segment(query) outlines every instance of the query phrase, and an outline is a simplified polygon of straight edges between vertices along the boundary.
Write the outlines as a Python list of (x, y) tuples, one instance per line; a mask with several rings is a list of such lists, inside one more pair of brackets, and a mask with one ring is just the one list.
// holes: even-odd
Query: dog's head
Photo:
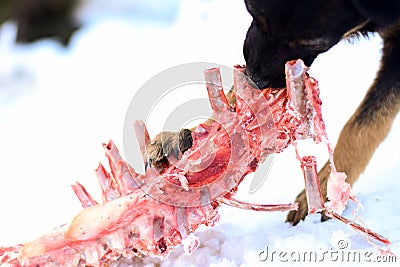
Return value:
[(358, 11), (349, 0), (245, 0), (247, 8), (254, 19), (248, 31), (243, 50), (246, 63), (246, 70), (247, 74), (259, 88), (273, 87), (278, 88), (285, 87), (285, 81), (284, 66), (287, 61), (301, 58), (309, 66), (319, 54), (328, 50), (334, 45), (350, 30), (367, 21)]

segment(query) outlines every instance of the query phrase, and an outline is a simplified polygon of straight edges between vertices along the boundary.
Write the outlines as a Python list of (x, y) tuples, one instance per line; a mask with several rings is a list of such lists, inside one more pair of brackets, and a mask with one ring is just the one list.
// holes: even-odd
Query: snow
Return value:
[[(5, 246), (28, 241), (72, 219), (81, 208), (70, 186), (78, 179), (99, 200), (100, 191), (93, 171), (99, 162), (105, 160), (101, 144), (111, 138), (121, 149), (125, 112), (136, 91), (152, 76), (172, 66), (197, 61), (210, 62), (230, 66), (243, 62), (242, 43), (251, 20), (242, 1), (212, 0), (191, 0), (155, 1), (117, 1), (91, 0), (86, 2), (77, 16), (85, 23), (81, 31), (74, 35), (70, 48), (65, 49), (51, 40), (44, 40), (29, 46), (14, 44), (15, 28), (12, 23), (5, 24), (0, 31), (0, 137), (2, 141), (0, 156), (0, 208), (1, 212), (0, 245)], [(376, 250), (363, 237), (338, 221), (319, 222), (319, 215), (309, 216), (295, 228), (284, 222), (286, 214), (238, 210), (230, 207), (221, 207), (221, 222), (213, 228), (203, 227), (195, 233), (200, 238), (200, 246), (191, 256), (185, 255), (181, 246), (160, 266), (308, 266), (309, 262), (295, 261), (287, 255), (303, 252), (312, 253), (354, 251), (363, 253)], [(331, 142), (335, 144), (342, 127), (363, 97), (379, 66), (381, 40), (376, 36), (353, 44), (342, 42), (318, 58), (310, 70), (311, 75), (319, 80), (325, 122)], [(400, 219), (400, 203), (396, 192), (400, 189), (400, 156), (396, 149), (400, 147), (400, 122), (397, 118), (389, 135), (376, 152), (365, 172), (353, 189), (364, 208), (359, 214), (366, 226), (387, 237), (393, 242), (391, 250), (400, 256), (400, 228), (397, 223)], [(290, 203), (304, 187), (302, 174), (292, 147), (283, 153), (275, 156), (273, 166), (264, 185), (252, 195), (248, 193), (251, 181), (251, 176), (243, 182), (237, 197), (242, 200), (259, 203)], [(316, 155), (320, 167), (328, 158), (325, 147), (307, 143), (299, 145), (302, 153)], [(350, 263), (325, 257), (323, 263), (327, 266), (346, 266)], [(353, 219), (354, 204), (349, 204), (343, 215)], [(158, 265), (158, 260), (147, 258), (142, 261), (147, 266)], [(156, 135), (159, 126), (149, 126), (151, 136)]]

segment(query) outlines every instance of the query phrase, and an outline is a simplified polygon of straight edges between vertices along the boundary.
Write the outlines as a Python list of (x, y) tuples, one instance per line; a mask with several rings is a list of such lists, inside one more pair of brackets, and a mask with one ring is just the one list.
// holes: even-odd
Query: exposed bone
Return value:
[(218, 201), (224, 204), (234, 207), (242, 209), (260, 211), (286, 211), (297, 210), (298, 208), (298, 203), (282, 204), (259, 204), (249, 203), (237, 200), (235, 198), (231, 197), (228, 198), (224, 197), (219, 197)]
[(302, 61), (291, 61), (287, 63), (285, 70), (287, 78), (288, 77), (287, 81), (287, 85), (288, 95), (291, 100), (291, 104), (296, 112), (301, 116), (307, 116), (307, 106), (303, 104), (308, 101), (305, 92), (304, 94), (305, 86), (304, 75), (306, 75), (307, 68)]
[[(391, 243), (390, 240), (367, 228), (349, 220), (336, 213), (333, 208), (329, 205), (323, 203), (316, 166), (316, 162), (314, 157), (303, 157), (302, 163), (304, 170), (304, 175), (307, 198), (310, 213), (320, 212), (324, 211), (330, 217), (338, 220), (350, 226), (357, 231), (367, 235), (367, 238), (372, 238), (387, 245)], [(342, 192), (338, 192), (339, 195)]]
[(341, 214), (343, 211), (349, 199), (351, 199), (358, 203), (358, 201), (352, 193), (350, 185), (345, 181), (346, 177), (346, 173), (338, 172), (336, 169), (334, 162), (333, 147), (328, 138), (324, 121), (323, 122), (321, 107), (322, 103), (318, 96), (319, 94), (318, 82), (312, 78), (305, 79), (305, 87), (307, 98), (311, 100), (310, 103), (313, 107), (314, 113), (313, 119), (314, 133), (313, 137), (316, 143), (324, 142), (327, 147), (330, 163), (331, 170), (327, 185), (327, 196), (329, 200), (325, 205), (327, 207), (332, 211)]
[[(102, 191), (103, 203), (110, 201), (117, 198), (121, 196), (117, 183), (113, 177), (115, 177), (114, 175), (112, 176), (106, 171), (102, 164), (99, 164), (99, 166), (96, 170), (96, 175), (98, 178)], [(116, 174), (116, 170), (112, 173)]]
[[(100, 164), (97, 173), (103, 193), (103, 203), (99, 204), (88, 194), (83, 186), (78, 183), (72, 186), (84, 208), (72, 221), (28, 243), (8, 248), (0, 248), (0, 264), (15, 266), (45, 266), (49, 263), (53, 266), (115, 266), (120, 263), (126, 263), (139, 254), (165, 259), (177, 245), (183, 244), (185, 253), (190, 254), (200, 243), (193, 233), (200, 225), (213, 226), (220, 220), (217, 208), (221, 203), (240, 208), (267, 211), (296, 209), (298, 204), (267, 205), (246, 203), (233, 198), (240, 183), (248, 173), (256, 171), (259, 162), (263, 161), (269, 154), (282, 152), (289, 144), (295, 144), (297, 140), (312, 137), (316, 142), (324, 141), (332, 153), (323, 123), (317, 83), (305, 73), (307, 68), (299, 60), (287, 63), (288, 90), (256, 90), (249, 85), (244, 74), (244, 67), (236, 66), (234, 74), (235, 89), (233, 93), (237, 104), (230, 106), (223, 93), (221, 77), (218, 69), (214, 68), (205, 72), (210, 101), (214, 111), (214, 120), (208, 124), (200, 124), (192, 134), (194, 145), (160, 175), (154, 168), (147, 168), (144, 174), (139, 174), (122, 159), (113, 141), (103, 145), (109, 164), (110, 173)], [(388, 245), (389, 240), (338, 215), (331, 207), (321, 204), (321, 194), (319, 190), (315, 161), (311, 158), (304, 158), (304, 173), (309, 195), (309, 206), (316, 211), (321, 210), (321, 205), (333, 217)], [(144, 122), (137, 121), (134, 126), (145, 165), (147, 158), (145, 147), (151, 142)], [(343, 181), (334, 177), (339, 184), (337, 188), (342, 189)], [(347, 202), (347, 198), (339, 198), (341, 204)], [(314, 124), (314, 131), (309, 127)]]
[(115, 183), (114, 187), (115, 187), (119, 194), (125, 195), (139, 188), (139, 181), (136, 180), (139, 176), (132, 167), (128, 165), (128, 163), (124, 161), (120, 155), (118, 150), (113, 142), (110, 140), (108, 144), (103, 146), (111, 168), (113, 176), (113, 180)]
[(321, 193), (320, 184), (317, 174), (316, 163), (316, 158), (312, 156), (306, 156), (301, 159), (301, 163), (303, 171), (305, 182), (305, 186), (308, 205), (309, 213), (312, 214), (323, 211), (325, 208), (323, 198)]
[(142, 157), (145, 165), (147, 164), (147, 160), (146, 147), (151, 141), (149, 134), (145, 125), (143, 121), (138, 120), (134, 122), (134, 129), (136, 137), (138, 141), (139, 146), (141, 151)]
[(94, 205), (98, 205), (97, 201), (87, 192), (83, 185), (82, 186), (79, 182), (75, 182), (75, 184), (71, 185), (76, 195), (81, 203), (83, 208), (86, 208)]
[(206, 82), (207, 89), (212, 110), (215, 112), (226, 112), (229, 106), (228, 101), (223, 90), (222, 80), (220, 72), (218, 68), (213, 68), (204, 71), (204, 74)]
[(326, 214), (331, 217), (340, 221), (350, 226), (357, 231), (363, 234), (365, 234), (386, 245), (392, 244), (391, 243), (391, 241), (383, 236), (369, 229), (354, 222), (349, 220), (334, 212), (331, 212), (327, 211)]

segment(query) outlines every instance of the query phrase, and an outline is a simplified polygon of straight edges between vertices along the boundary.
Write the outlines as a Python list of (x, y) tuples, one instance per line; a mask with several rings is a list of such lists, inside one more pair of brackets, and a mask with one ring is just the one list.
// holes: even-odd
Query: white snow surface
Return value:
[[(99, 161), (106, 162), (101, 144), (112, 139), (122, 151), (122, 136), (125, 113), (132, 98), (143, 83), (162, 70), (180, 64), (201, 61), (206, 61), (231, 66), (244, 63), (242, 45), (251, 19), (242, 0), (173, 0), (169, 5), (159, 3), (166, 1), (116, 1), (112, 9), (110, 1), (90, 0), (82, 8), (78, 17), (85, 23), (82, 29), (74, 36), (70, 47), (66, 49), (49, 39), (28, 45), (14, 45), (15, 27), (11, 22), (0, 28), (0, 136), (2, 143), (0, 153), (0, 208), (1, 212), (0, 247), (29, 241), (57, 226), (69, 222), (82, 209), (70, 186), (78, 179), (99, 200), (100, 192), (94, 172)], [(309, 216), (295, 228), (284, 222), (286, 213), (270, 213), (240, 210), (225, 206), (220, 208), (221, 220), (214, 228), (202, 227), (194, 233), (200, 238), (200, 247), (190, 256), (185, 255), (181, 246), (164, 262), (149, 258), (143, 259), (143, 265), (180, 266), (305, 266), (320, 264), (327, 266), (373, 266), (377, 250), (366, 241), (364, 237), (338, 221), (320, 223), (318, 215)], [(379, 66), (381, 40), (377, 35), (351, 43), (342, 42), (317, 58), (310, 70), (311, 75), (319, 80), (324, 117), (330, 139), (334, 145), (342, 127), (361, 101)], [(389, 135), (375, 153), (369, 165), (353, 189), (364, 208), (358, 215), (368, 227), (390, 239), (393, 243), (390, 247), (393, 253), (400, 256), (400, 205), (398, 193), (400, 189), (400, 122), (397, 118)], [(291, 203), (304, 186), (302, 174), (292, 147), (283, 153), (275, 156), (271, 172), (262, 187), (255, 194), (248, 194), (251, 176), (241, 184), (237, 199), (259, 203)], [(303, 154), (315, 154), (321, 167), (328, 158), (325, 147), (308, 142), (300, 147)], [(316, 253), (321, 263), (295, 258), (298, 254)], [(347, 261), (343, 253), (352, 252), (361, 254), (361, 261)], [(344, 213), (344, 217), (351, 218), (356, 205), (350, 203)], [(149, 127), (152, 137), (156, 134), (157, 125)], [(400, 263), (388, 263), (389, 267)]]

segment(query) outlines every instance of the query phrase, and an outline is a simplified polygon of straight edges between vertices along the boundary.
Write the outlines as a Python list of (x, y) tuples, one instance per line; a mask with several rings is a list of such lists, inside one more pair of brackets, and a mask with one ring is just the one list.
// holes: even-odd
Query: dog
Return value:
[[(282, 88), (286, 86), (284, 66), (287, 61), (301, 58), (309, 67), (318, 55), (328, 50), (343, 39), (353, 38), (373, 32), (377, 32), (381, 35), (384, 42), (382, 53), (381, 66), (376, 78), (359, 107), (343, 128), (334, 151), (335, 155), (335, 164), (338, 170), (347, 174), (347, 182), (352, 185), (364, 170), (377, 147), (384, 139), (390, 130), (392, 123), (400, 108), (400, 0), (385, 1), (373, 0), (305, 0), (301, 1), (291, 0), (245, 0), (246, 8), (252, 16), (253, 20), (246, 36), (243, 48), (243, 52), (246, 63), (246, 73), (258, 88)], [(152, 165), (158, 169), (163, 168), (168, 161), (169, 153), (177, 157), (192, 146), (191, 136), (185, 128), (178, 133), (162, 133), (156, 136), (146, 148), (147, 156), (146, 166)], [(296, 200), (299, 204), (299, 209), (288, 214), (287, 221), (295, 225), (305, 218), (308, 212), (305, 190), (298, 195)], [(326, 197), (327, 181), (330, 171), (330, 166), (328, 161), (319, 172), (322, 193)], [(329, 219), (322, 214), (322, 220)]]
[[(243, 50), (246, 63), (246, 73), (259, 88), (280, 88), (285, 87), (284, 65), (287, 61), (301, 58), (309, 67), (319, 54), (325, 52), (342, 40), (348, 38), (355, 38), (376, 31), (383, 39), (382, 55), (380, 68), (374, 81), (362, 102), (343, 128), (334, 151), (335, 157), (335, 164), (338, 170), (347, 173), (347, 182), (352, 185), (364, 170), (376, 149), (385, 138), (390, 130), (393, 121), (400, 110), (400, 0), (383, 1), (375, 0), (305, 0), (301, 1), (289, 0), (245, 0), (246, 7), (253, 19), (245, 40)], [(306, 196), (304, 190), (298, 196), (296, 200), (299, 204), (299, 209), (288, 214), (287, 221), (295, 225), (305, 218), (308, 212)], [(326, 197), (327, 181), (330, 171), (330, 166), (328, 161), (319, 172), (322, 193)], [(322, 220), (328, 219), (322, 215)]]

